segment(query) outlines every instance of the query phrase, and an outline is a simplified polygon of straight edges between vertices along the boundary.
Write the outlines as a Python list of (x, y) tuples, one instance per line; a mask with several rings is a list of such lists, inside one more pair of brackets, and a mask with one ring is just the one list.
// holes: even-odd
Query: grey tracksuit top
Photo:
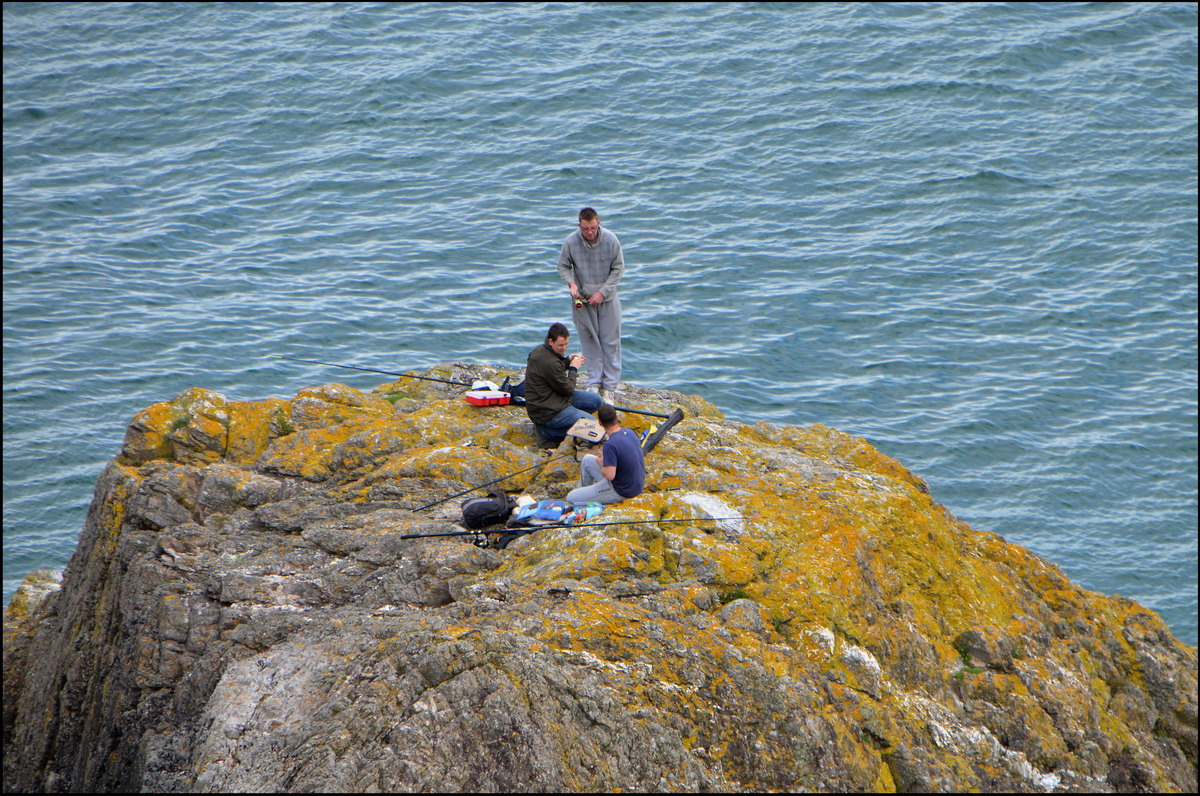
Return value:
[(624, 264), (621, 245), (616, 235), (601, 226), (599, 240), (593, 245), (588, 245), (578, 229), (566, 237), (556, 266), (565, 284), (577, 283), (581, 294), (586, 298), (598, 291), (604, 296), (606, 303), (616, 295), (617, 286), (623, 274)]

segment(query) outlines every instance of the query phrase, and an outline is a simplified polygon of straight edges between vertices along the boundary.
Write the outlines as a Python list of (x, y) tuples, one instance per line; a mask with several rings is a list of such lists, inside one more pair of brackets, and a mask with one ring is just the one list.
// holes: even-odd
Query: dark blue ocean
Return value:
[(625, 381), (701, 394), (735, 420), (828, 425), (861, 436), (929, 481), (934, 497), (969, 524), (1035, 550), (1088, 589), (1127, 596), (1159, 612), (1185, 642), (1197, 641), (1197, 10), (1191, 3), (1064, 4), (609, 4), (4, 4), (4, 44), (4, 602), (29, 570), (62, 567), (75, 546), (95, 480), (136, 411), (197, 385), (239, 400), (291, 395), (304, 386), (339, 381), (366, 390), (388, 378), (270, 359), (272, 353), (398, 371), (454, 359), (518, 367), (552, 320), (569, 321), (569, 305), (553, 264), (580, 206), (593, 205), (624, 244)]

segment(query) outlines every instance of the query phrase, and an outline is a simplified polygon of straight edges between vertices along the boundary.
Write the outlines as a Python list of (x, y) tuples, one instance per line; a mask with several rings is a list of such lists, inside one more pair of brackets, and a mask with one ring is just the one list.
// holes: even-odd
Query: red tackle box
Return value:
[(491, 390), (473, 390), (465, 393), (466, 401), (472, 405), (477, 406), (507, 405), (510, 403), (511, 393)]

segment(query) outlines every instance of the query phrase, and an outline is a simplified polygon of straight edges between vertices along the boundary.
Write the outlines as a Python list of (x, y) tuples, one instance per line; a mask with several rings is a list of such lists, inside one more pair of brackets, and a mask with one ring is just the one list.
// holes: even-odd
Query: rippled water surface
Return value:
[(736, 420), (829, 425), (863, 437), (928, 480), (934, 495), (964, 521), (1036, 550), (1089, 589), (1126, 595), (1161, 613), (1181, 639), (1197, 643), (1196, 12), (1192, 4), (478, 4), (6, 4), (4, 19), (4, 601), (31, 569), (62, 566), (75, 546), (95, 479), (136, 411), (197, 385), (240, 399), (293, 395), (300, 387), (337, 380), (367, 390), (382, 378), (269, 359), (271, 353), (396, 370), (455, 358), (518, 367), (551, 321), (570, 318), (553, 262), (579, 207), (592, 204), (623, 241), (628, 269), (623, 286), (626, 381), (699, 393)]

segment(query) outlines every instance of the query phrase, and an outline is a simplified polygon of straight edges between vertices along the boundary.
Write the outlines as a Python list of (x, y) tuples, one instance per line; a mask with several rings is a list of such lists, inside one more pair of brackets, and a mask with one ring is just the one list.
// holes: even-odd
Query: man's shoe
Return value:
[(599, 394), (603, 402), (615, 406), (615, 391), (610, 389), (603, 388), (599, 390)]

